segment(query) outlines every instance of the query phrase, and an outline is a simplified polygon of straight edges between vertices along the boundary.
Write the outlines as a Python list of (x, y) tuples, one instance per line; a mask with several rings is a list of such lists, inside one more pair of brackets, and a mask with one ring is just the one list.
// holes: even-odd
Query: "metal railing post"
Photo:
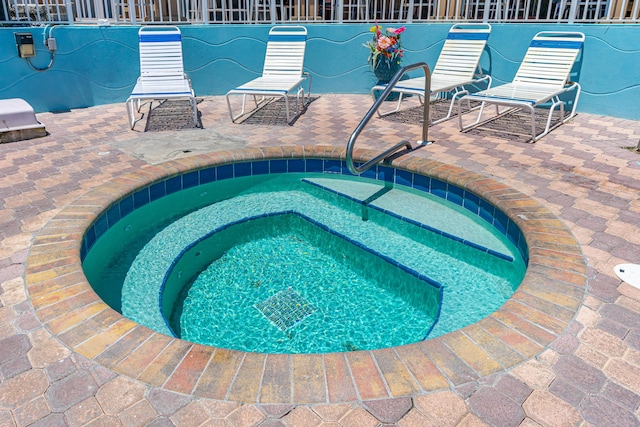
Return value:
[(413, 149), (411, 143), (407, 141), (403, 141), (399, 143), (368, 161), (360, 166), (356, 166), (353, 161), (353, 151), (357, 138), (386, 99), (391, 93), (396, 85), (405, 74), (410, 71), (419, 68), (423, 68), (425, 75), (425, 94), (424, 98), (422, 138), (418, 143), (422, 145), (431, 144), (428, 140), (429, 112), (429, 107), (431, 75), (430, 70), (427, 64), (423, 62), (419, 62), (401, 68), (392, 79), (358, 125), (351, 135), (347, 145), (346, 156), (347, 167), (351, 173), (358, 175), (366, 171), (380, 161), (385, 159), (397, 152), (402, 148)]

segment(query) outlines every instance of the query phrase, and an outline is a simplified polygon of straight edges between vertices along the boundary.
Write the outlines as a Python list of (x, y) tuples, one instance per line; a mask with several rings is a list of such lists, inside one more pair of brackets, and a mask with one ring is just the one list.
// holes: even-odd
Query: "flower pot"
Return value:
[[(399, 62), (399, 58), (391, 59), (384, 56), (380, 55), (377, 60), (374, 68), (373, 69), (375, 75), (378, 80), (377, 85), (389, 83), (401, 67)], [(394, 101), (398, 99), (399, 95), (398, 93), (390, 93), (386, 100), (389, 101)], [(373, 92), (376, 99), (380, 96), (381, 92), (377, 90)]]
[(380, 54), (377, 59), (376, 64), (373, 70), (375, 75), (378, 79), (378, 84), (382, 84), (387, 83), (394, 77), (397, 72), (401, 67), (398, 58), (390, 59)]

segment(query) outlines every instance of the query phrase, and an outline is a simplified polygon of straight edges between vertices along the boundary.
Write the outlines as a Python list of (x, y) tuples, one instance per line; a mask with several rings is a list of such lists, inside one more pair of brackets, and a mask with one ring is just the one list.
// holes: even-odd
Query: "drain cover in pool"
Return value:
[(285, 331), (315, 312), (316, 308), (307, 301), (290, 287), (281, 291), (262, 302), (255, 304), (255, 307), (273, 324), (283, 331)]

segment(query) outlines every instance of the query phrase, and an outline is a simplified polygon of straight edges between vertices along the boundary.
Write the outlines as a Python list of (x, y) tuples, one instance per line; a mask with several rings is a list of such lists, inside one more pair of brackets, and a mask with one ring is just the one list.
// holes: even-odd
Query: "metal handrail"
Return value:
[(431, 75), (430, 70), (427, 64), (423, 62), (419, 62), (404, 67), (399, 70), (387, 85), (384, 90), (353, 132), (350, 137), (347, 147), (346, 160), (349, 171), (356, 175), (363, 173), (381, 160), (399, 151), (399, 149), (404, 147), (411, 151), (414, 148), (409, 141), (403, 141), (397, 144), (370, 160), (359, 166), (356, 166), (353, 161), (353, 151), (355, 143), (359, 135), (400, 80), (407, 72), (419, 68), (423, 68), (425, 75), (425, 95), (423, 113), (423, 121), (422, 138), (417, 144), (424, 145), (432, 143), (434, 141), (428, 141), (429, 109)]

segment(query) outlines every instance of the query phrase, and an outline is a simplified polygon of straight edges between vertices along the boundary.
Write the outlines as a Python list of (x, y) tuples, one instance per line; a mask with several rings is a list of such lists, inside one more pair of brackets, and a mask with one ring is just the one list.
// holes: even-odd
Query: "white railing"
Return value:
[(133, 24), (162, 23), (224, 24), (229, 23), (267, 23), (310, 22), (339, 23), (384, 22), (405, 23), (431, 21), (528, 22), (581, 23), (640, 23), (640, 0), (0, 0), (0, 25), (27, 25), (73, 23)]

